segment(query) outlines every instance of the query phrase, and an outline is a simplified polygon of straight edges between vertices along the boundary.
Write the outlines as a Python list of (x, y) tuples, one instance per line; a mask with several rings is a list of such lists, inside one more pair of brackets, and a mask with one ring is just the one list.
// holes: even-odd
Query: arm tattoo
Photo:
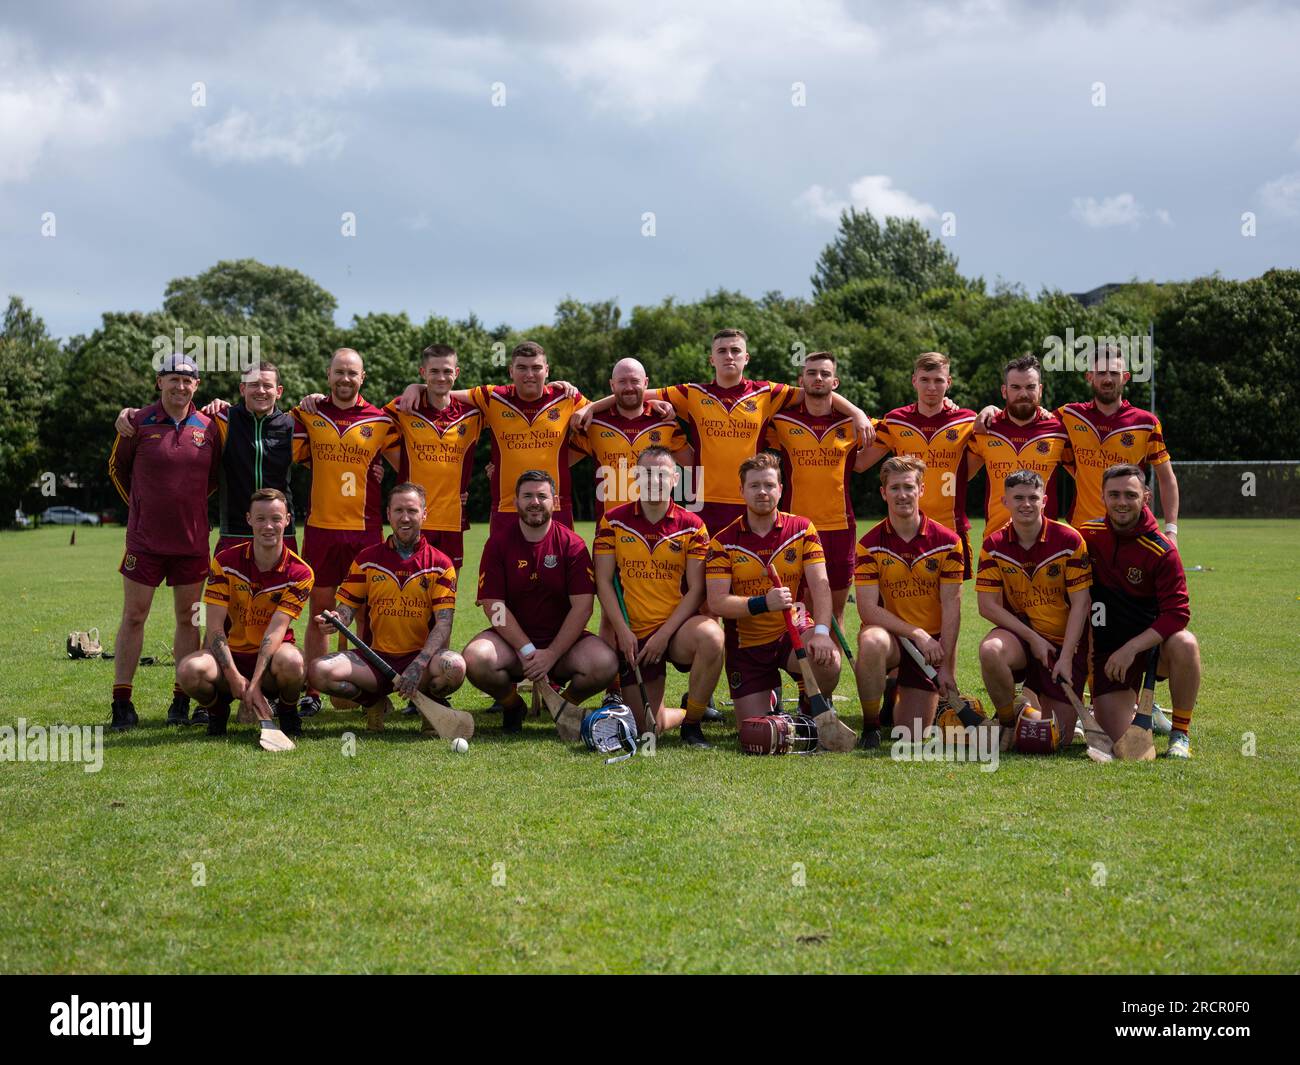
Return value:
[(219, 631), (209, 637), (209, 646), (220, 669), (234, 668), (233, 659), (229, 650), (227, 638), (224, 632)]
[(344, 603), (336, 603), (335, 612), (339, 617), (340, 621), (346, 626), (350, 626), (355, 616), (353, 609), (348, 605)]

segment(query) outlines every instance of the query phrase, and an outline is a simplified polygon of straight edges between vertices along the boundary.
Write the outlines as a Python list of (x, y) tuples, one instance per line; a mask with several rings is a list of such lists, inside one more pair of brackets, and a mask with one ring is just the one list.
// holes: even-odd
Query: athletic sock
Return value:
[(526, 705), (516, 689), (512, 686), (509, 694), (499, 700), (502, 707), (506, 709), (513, 710), (525, 709)]
[(996, 705), (996, 716), (1001, 726), (1011, 728), (1015, 723), (1015, 704), (1014, 700), (1004, 705)]
[(112, 699), (116, 702), (127, 702), (131, 701), (133, 689), (133, 685), (129, 684), (124, 684), (120, 685), (113, 685), (112, 692)]
[(866, 700), (862, 702), (863, 718), (863, 728), (880, 728), (880, 714), (882, 699), (878, 698), (873, 700)]
[(1152, 715), (1139, 713), (1135, 715), (1133, 724), (1138, 727), (1147, 731), (1152, 731), (1153, 727)]
[(685, 720), (687, 723), (696, 724), (703, 720), (707, 707), (707, 703), (701, 703), (693, 700), (688, 695), (685, 706)]
[(195, 701), (197, 706), (201, 709), (206, 710), (210, 710), (216, 705), (220, 698), (220, 691), (214, 689), (212, 697), (207, 701), (203, 701), (196, 698)]
[(1179, 731), (1188, 736), (1193, 710), (1181, 710), (1176, 708), (1172, 710), (1172, 727), (1173, 731)]
[(288, 702), (281, 698), (277, 700), (277, 709), (280, 714), (286, 713), (296, 713), (296, 702)]

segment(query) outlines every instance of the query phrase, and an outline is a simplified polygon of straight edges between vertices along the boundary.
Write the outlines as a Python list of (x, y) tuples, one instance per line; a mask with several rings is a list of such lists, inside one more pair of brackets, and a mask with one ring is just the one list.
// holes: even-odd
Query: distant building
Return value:
[[(1071, 293), (1071, 298), (1073, 298), (1086, 308), (1090, 308), (1099, 304), (1115, 292), (1125, 287), (1125, 283), (1107, 283), (1083, 293)], [(1164, 283), (1156, 282), (1157, 288)]]

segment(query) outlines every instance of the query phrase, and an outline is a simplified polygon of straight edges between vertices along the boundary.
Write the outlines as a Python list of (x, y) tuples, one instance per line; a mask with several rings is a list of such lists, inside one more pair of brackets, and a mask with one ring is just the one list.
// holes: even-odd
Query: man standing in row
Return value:
[[(175, 621), (173, 652), (177, 664), (198, 649), (200, 631), (195, 622), (195, 612), (209, 563), (208, 496), (216, 489), (221, 458), (220, 437), (211, 419), (197, 410), (192, 401), (199, 383), (198, 366), (189, 356), (174, 353), (164, 359), (155, 378), (160, 400), (138, 411), (131, 419), (134, 435), (115, 437), (109, 460), (109, 476), (128, 507), (125, 553), (119, 570), (123, 576), (123, 612), (115, 643), (111, 728), (123, 732), (139, 723), (132, 699), (133, 679), (143, 644), (144, 628), (156, 589), (164, 580), (173, 590)], [(167, 717), (168, 724), (189, 724), (189, 698), (177, 682)], [(195, 714), (195, 723), (206, 723), (206, 714)]]

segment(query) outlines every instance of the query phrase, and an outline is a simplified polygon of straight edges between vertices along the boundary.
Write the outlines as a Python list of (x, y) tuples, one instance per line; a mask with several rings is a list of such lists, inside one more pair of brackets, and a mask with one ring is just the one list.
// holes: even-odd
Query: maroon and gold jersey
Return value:
[(504, 602), (528, 637), (539, 648), (547, 647), (561, 629), (571, 607), (570, 596), (596, 595), (591, 557), (585, 543), (577, 533), (553, 520), (542, 540), (534, 542), (526, 540), (517, 520), (488, 536), (480, 561), (477, 601), (498, 600)]
[(384, 542), (362, 549), (337, 591), (337, 599), (356, 610), (367, 608), (372, 635), (370, 642), (374, 650), (388, 654), (408, 654), (420, 651), (428, 638), (437, 611), (455, 609), (457, 577), (452, 560), (421, 537), (415, 551), (406, 559), (396, 550), (394, 537), (390, 535)]
[(1104, 609), (1093, 609), (1092, 618), (1094, 645), (1115, 648), (1149, 627), (1157, 630), (1162, 640), (1187, 627), (1190, 619), (1190, 604), (1185, 572), (1177, 548), (1160, 533), (1157, 521), (1146, 506), (1134, 528), (1121, 532), (1115, 529), (1108, 516), (1082, 522), (1078, 529), (1088, 546), (1093, 575), (1092, 596), (1094, 607), (1099, 603)]
[(970, 523), (966, 513), (966, 492), (968, 480), (966, 469), (967, 449), (976, 418), (975, 412), (967, 409), (943, 409), (933, 416), (920, 413), (917, 402), (889, 411), (876, 425), (877, 441), (891, 450), (895, 455), (916, 457), (924, 461), (926, 467), (920, 504), (923, 512), (937, 522), (960, 533), (969, 531)]
[(1070, 611), (1070, 595), (1091, 586), (1092, 574), (1086, 545), (1078, 532), (1065, 523), (1044, 519), (1040, 535), (1030, 548), (1021, 547), (1014, 525), (1010, 523), (984, 539), (979, 559), (976, 588), (979, 593), (1001, 592), (1004, 606), (1042, 636), (1058, 645), (1063, 641)]
[(469, 390), (470, 401), (483, 415), (485, 426), (491, 432), (491, 495), (496, 513), (515, 513), (515, 487), (518, 477), (527, 470), (536, 469), (550, 473), (558, 486), (556, 512), (568, 512), (571, 505), (571, 483), (569, 469), (573, 449), (584, 450), (571, 440), (568, 428), (571, 414), (589, 403), (584, 396), (578, 395), (570, 399), (558, 385), (547, 385), (538, 399), (527, 402), (518, 396), (514, 386), (486, 385)]
[(1005, 410), (990, 420), (985, 431), (975, 431), (970, 438), (970, 450), (983, 459), (987, 477), (985, 536), (1010, 522), (1010, 515), (1002, 503), (1005, 478), (1019, 469), (1040, 473), (1045, 483), (1045, 518), (1056, 518), (1058, 514), (1060, 472), (1062, 465), (1068, 470), (1073, 470), (1073, 458), (1064, 423), (1055, 415), (1036, 411), (1035, 417), (1025, 426), (1012, 421)]
[(686, 570), (688, 561), (706, 561), (709, 544), (708, 533), (699, 517), (672, 502), (659, 523), (651, 523), (642, 511), (640, 502), (633, 502), (606, 511), (598, 526), (594, 543), (594, 555), (613, 555), (622, 585), (631, 628), (638, 638), (646, 637), (666, 621), (678, 606), (686, 589)]
[[(257, 565), (252, 540), (222, 550), (211, 561), (203, 602), (227, 609), (226, 632), (230, 651), (244, 653), (257, 653), (274, 614), (283, 613), (292, 621), (297, 619), (308, 602), (314, 582), (313, 572), (304, 560), (284, 545), (277, 563), (269, 571), (261, 571)], [(286, 642), (295, 641), (291, 626), (283, 635)]]
[(675, 418), (658, 416), (647, 406), (636, 418), (623, 418), (614, 408), (593, 417), (585, 433), (575, 434), (584, 450), (594, 458), (597, 469), (596, 517), (598, 521), (606, 510), (628, 503), (635, 497), (635, 470), (639, 454), (648, 447), (658, 445), (676, 453), (687, 445), (685, 436)]
[(766, 430), (766, 445), (780, 451), (782, 458), (783, 488), (782, 509), (808, 517), (821, 532), (847, 529), (853, 516), (850, 494), (850, 476), (859, 447), (852, 419), (833, 411), (825, 416), (808, 413), (805, 402), (789, 405), (774, 415)]
[(400, 441), (396, 425), (388, 414), (359, 397), (351, 408), (339, 408), (327, 399), (318, 403), (316, 414), (310, 414), (298, 406), (292, 411), (296, 424), (293, 441), (295, 462), (312, 467), (312, 478), (309, 517), (306, 524), (317, 528), (360, 531), (366, 528), (369, 515), (372, 526), (380, 508), (380, 484), (370, 474), (370, 468), (381, 453)]
[(131, 419), (136, 431), (132, 437), (115, 436), (109, 459), (109, 477), (128, 507), (126, 551), (170, 555), (207, 555), (209, 539), (208, 496), (217, 488), (222, 454), (221, 436), (213, 420), (191, 405), (181, 421), (172, 421), (160, 401), (137, 411)]
[(647, 398), (667, 400), (687, 425), (687, 439), (695, 452), (697, 466), (703, 471), (697, 496), (704, 503), (743, 503), (739, 478), (739, 466), (760, 449), (765, 424), (789, 402), (793, 390), (785, 384), (743, 379), (737, 386), (723, 387), (716, 383), (676, 385), (647, 393)]
[(941, 585), (963, 583), (964, 559), (961, 541), (954, 531), (923, 514), (917, 533), (911, 540), (904, 540), (894, 530), (887, 517), (865, 534), (857, 544), (854, 581), (857, 587), (878, 586), (881, 606), (900, 619), (933, 635), (940, 632), (942, 621)]
[(1095, 401), (1068, 403), (1056, 411), (1067, 431), (1073, 452), (1076, 493), (1069, 520), (1076, 526), (1085, 520), (1106, 514), (1102, 494), (1102, 475), (1109, 466), (1123, 463), (1137, 465), (1144, 470), (1170, 461), (1159, 420), (1152, 414), (1123, 401), (1115, 413), (1107, 417), (1098, 410)]
[(482, 414), (477, 407), (452, 399), (446, 408), (436, 409), (423, 397), (418, 406), (407, 412), (399, 411), (396, 398), (383, 409), (397, 424), (401, 442), (398, 476), (400, 482), (410, 481), (421, 485), (427, 493), (427, 513), (422, 529), (459, 532), (462, 528), (461, 494), (467, 490), (473, 466), (475, 448), (483, 426)]
[[(706, 580), (730, 579), (730, 594), (748, 598), (766, 594), (774, 586), (766, 568), (770, 562), (775, 565), (782, 582), (799, 599), (805, 583), (805, 568), (811, 564), (825, 562), (824, 552), (815, 525), (803, 516), (777, 511), (772, 529), (764, 537), (751, 532), (744, 514), (712, 538), (706, 563)], [(730, 640), (742, 647), (763, 645), (778, 640), (785, 630), (782, 612), (766, 612), (737, 619), (723, 619)]]

